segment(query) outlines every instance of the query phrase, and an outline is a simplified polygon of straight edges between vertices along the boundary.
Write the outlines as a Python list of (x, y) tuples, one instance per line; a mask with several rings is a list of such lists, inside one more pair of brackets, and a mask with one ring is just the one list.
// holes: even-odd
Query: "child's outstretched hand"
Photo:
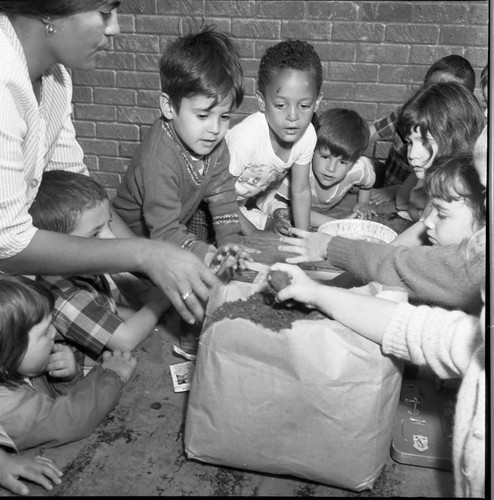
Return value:
[(277, 263), (270, 267), (270, 271), (284, 271), (290, 276), (291, 280), (290, 284), (278, 292), (277, 297), (278, 301), (283, 302), (292, 299), (311, 307), (317, 307), (316, 300), (318, 293), (318, 289), (321, 285), (312, 280), (302, 269), (297, 266), (283, 263)]
[(60, 484), (62, 473), (51, 460), (43, 457), (38, 457), (32, 458), (6, 452), (0, 448), (0, 485), (15, 494), (20, 495), (29, 495), (29, 490), (27, 486), (21, 482), (21, 478), (37, 483), (49, 491), (53, 490), (53, 484)]
[(116, 350), (114, 351), (104, 351), (102, 356), (103, 360), (101, 364), (102, 367), (113, 371), (118, 374), (124, 383), (127, 383), (130, 379), (135, 370), (137, 362), (137, 359), (128, 351), (121, 352), (121, 351)]
[(77, 367), (73, 352), (66, 344), (55, 343), (53, 346), (46, 369), (46, 370), (51, 377), (61, 378), (69, 380), (73, 378), (77, 372)]
[(352, 219), (369, 219), (378, 215), (376, 209), (368, 205), (356, 205), (354, 208), (352, 213), (349, 218)]

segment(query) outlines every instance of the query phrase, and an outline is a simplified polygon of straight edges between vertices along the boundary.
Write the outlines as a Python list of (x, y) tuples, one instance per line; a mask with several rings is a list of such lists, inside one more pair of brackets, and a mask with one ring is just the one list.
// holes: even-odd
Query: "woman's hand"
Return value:
[(313, 280), (301, 269), (297, 266), (281, 263), (277, 263), (270, 267), (270, 271), (284, 271), (291, 277), (291, 283), (287, 286), (279, 291), (277, 295), (277, 301), (282, 302), (292, 299), (311, 307), (316, 307), (317, 290), (320, 285)]
[(327, 247), (333, 236), (320, 232), (311, 232), (295, 228), (292, 228), (290, 233), (298, 237), (281, 237), (279, 240), (287, 245), (281, 245), (277, 248), (281, 251), (296, 253), (300, 254), (299, 256), (286, 258), (287, 263), (295, 264), (307, 262), (317, 262), (325, 260), (327, 256)]
[(53, 346), (46, 369), (46, 370), (51, 377), (60, 378), (71, 380), (75, 375), (77, 371), (77, 365), (72, 351), (68, 345), (56, 343)]
[(220, 282), (213, 272), (193, 253), (166, 242), (154, 240), (146, 240), (145, 248), (141, 258), (141, 269), (150, 277), (154, 284), (160, 287), (170, 300), (176, 310), (184, 320), (190, 324), (194, 324), (196, 320), (202, 321), (211, 289)]

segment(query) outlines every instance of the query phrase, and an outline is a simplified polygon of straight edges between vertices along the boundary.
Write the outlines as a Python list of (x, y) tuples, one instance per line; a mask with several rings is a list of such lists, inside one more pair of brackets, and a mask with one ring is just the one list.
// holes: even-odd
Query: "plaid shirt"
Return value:
[(72, 348), (77, 362), (84, 370), (85, 375), (94, 365), (98, 364), (97, 360), (111, 336), (123, 321), (117, 314), (116, 305), (112, 295), (111, 279), (104, 275), (76, 276), (71, 277), (51, 276), (36, 277), (37, 279), (53, 292), (56, 299), (53, 313), (52, 322), (57, 331), (57, 340), (62, 340)]
[(398, 109), (387, 116), (373, 122), (376, 132), (379, 136), (380, 139), (392, 139), (395, 132), (396, 123), (398, 118), (398, 115), (400, 110)]
[[(403, 183), (410, 173), (410, 171), (390, 154), (385, 163), (384, 186), (399, 185)], [(398, 109), (387, 116), (372, 123), (380, 139), (392, 139), (395, 134), (397, 120), (400, 109)]]

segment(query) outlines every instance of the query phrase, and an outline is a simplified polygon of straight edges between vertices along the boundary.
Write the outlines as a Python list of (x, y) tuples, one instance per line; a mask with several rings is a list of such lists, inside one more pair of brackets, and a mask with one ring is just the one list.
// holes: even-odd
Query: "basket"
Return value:
[(328, 222), (322, 225), (318, 228), (318, 232), (322, 232), (331, 236), (340, 236), (351, 239), (360, 239), (368, 241), (389, 243), (395, 239), (398, 235), (393, 229), (381, 223), (369, 220), (355, 219), (343, 219)]

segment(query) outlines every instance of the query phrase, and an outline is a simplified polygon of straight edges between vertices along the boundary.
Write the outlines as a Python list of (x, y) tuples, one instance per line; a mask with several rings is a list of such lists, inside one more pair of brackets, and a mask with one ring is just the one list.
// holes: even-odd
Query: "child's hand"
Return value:
[(374, 216), (374, 217), (378, 215), (376, 210), (372, 207), (368, 205), (358, 204), (354, 207), (354, 208), (352, 213), (349, 218), (352, 219), (369, 219)]
[(62, 473), (51, 460), (43, 457), (38, 457), (32, 458), (14, 454), (7, 453), (0, 448), (0, 485), (15, 494), (20, 495), (29, 495), (29, 488), (19, 479), (26, 479), (32, 482), (37, 483), (49, 491), (53, 490), (53, 484), (61, 484), (61, 479)]
[(279, 291), (277, 295), (277, 301), (283, 302), (288, 300), (293, 299), (310, 307), (315, 307), (316, 305), (315, 300), (317, 296), (317, 289), (319, 285), (308, 276), (302, 269), (297, 266), (281, 263), (277, 263), (270, 267), (271, 272), (276, 270), (286, 272), (291, 277), (291, 283), (287, 286)]
[(124, 383), (127, 383), (130, 379), (136, 368), (137, 360), (129, 351), (122, 352), (117, 350), (113, 351), (104, 351), (102, 356), (103, 360), (101, 364), (102, 367), (113, 371), (118, 374)]
[(213, 257), (209, 266), (212, 271), (218, 276), (222, 275), (226, 270), (240, 268), (245, 268), (245, 261), (253, 262), (253, 259), (250, 253), (259, 253), (261, 251), (244, 247), (237, 244), (228, 244), (220, 247)]
[(279, 235), (288, 236), (291, 234), (291, 230), (292, 226), (288, 219), (272, 218), (267, 219), (265, 227), (265, 231), (271, 231), (275, 234)]
[(273, 213), (273, 218), (276, 219), (286, 219), (284, 220), (290, 221), (291, 214), (289, 209), (287, 208), (277, 208)]
[(279, 241), (286, 244), (278, 246), (278, 250), (293, 253), (300, 254), (294, 257), (288, 257), (284, 260), (288, 263), (295, 264), (306, 262), (319, 262), (325, 260), (328, 254), (327, 248), (333, 236), (320, 232), (311, 232), (296, 228), (291, 228), (291, 235), (295, 237), (281, 237)]
[(55, 343), (53, 346), (46, 369), (46, 370), (51, 377), (69, 379), (69, 380), (73, 378), (77, 372), (77, 367), (73, 352), (66, 344)]
[(378, 206), (383, 203), (387, 201), (391, 201), (395, 199), (396, 193), (398, 187), (396, 184), (391, 186), (384, 187), (382, 188), (372, 189), (370, 193), (370, 200), (368, 204)]

